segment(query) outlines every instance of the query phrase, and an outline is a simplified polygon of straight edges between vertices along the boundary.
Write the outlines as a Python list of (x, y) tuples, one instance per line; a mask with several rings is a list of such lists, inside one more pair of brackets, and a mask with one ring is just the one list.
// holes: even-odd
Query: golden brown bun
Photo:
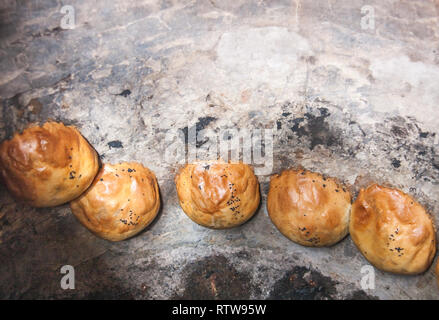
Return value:
[(177, 174), (175, 181), (180, 204), (186, 214), (195, 222), (203, 226), (217, 229), (224, 228), (230, 228), (242, 224), (252, 217), (259, 205), (260, 199), (258, 180), (250, 166), (242, 163), (227, 163), (219, 160), (217, 161), (201, 162), (187, 165)]
[(141, 231), (153, 221), (159, 211), (160, 205), (160, 201), (158, 185), (154, 173), (140, 164), (136, 163), (122, 163), (117, 165), (108, 164), (104, 164), (89, 189), (77, 199), (71, 202), (70, 205), (73, 213), (83, 225), (95, 234), (105, 239), (112, 241), (119, 241), (133, 236)]
[(416, 274), (424, 272), (432, 263), (436, 248), (434, 227), (430, 217), (422, 206), (408, 195), (399, 190), (373, 184), (366, 189), (362, 189), (353, 205), (350, 223), (350, 233), (353, 241), (370, 263), (382, 270), (402, 274)]
[(0, 146), (0, 171), (2, 179), (13, 196), (35, 207), (52, 207), (68, 202), (76, 198), (89, 187), (97, 173), (99, 166), (97, 154), (76, 128), (72, 126), (65, 126), (61, 123), (47, 122), (42, 127), (38, 126), (29, 127), (20, 134), (15, 134), (11, 140), (4, 141)]
[(334, 178), (327, 178), (317, 173), (304, 170), (290, 170), (283, 171), (280, 175), (272, 175), (267, 202), (267, 207), (271, 220), (281, 233), (291, 240), (305, 246), (319, 247), (333, 245), (347, 236), (351, 203), (351, 195), (347, 188), (340, 184)]

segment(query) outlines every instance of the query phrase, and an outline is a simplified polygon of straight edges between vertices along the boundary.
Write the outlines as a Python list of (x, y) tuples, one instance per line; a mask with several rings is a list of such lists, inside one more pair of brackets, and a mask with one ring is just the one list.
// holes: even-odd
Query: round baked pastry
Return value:
[(408, 195), (399, 190), (374, 184), (365, 189), (362, 189), (353, 205), (350, 222), (350, 234), (355, 244), (370, 263), (382, 270), (400, 274), (418, 274), (423, 272), (431, 265), (436, 249), (434, 226), (430, 217), (421, 205)]
[(249, 165), (241, 163), (228, 163), (218, 160), (219, 161), (202, 162), (186, 165), (176, 176), (175, 181), (180, 204), (186, 214), (195, 222), (203, 226), (216, 229), (229, 228), (242, 224), (252, 217), (259, 205), (260, 199), (258, 178), (254, 175), (253, 169)]
[(141, 231), (151, 223), (157, 215), (160, 207), (160, 201), (158, 184), (154, 173), (140, 164), (136, 163), (122, 163), (114, 165), (108, 164), (104, 164), (89, 189), (82, 195), (70, 203), (71, 209), (73, 213), (83, 225), (95, 234), (105, 239), (112, 241), (118, 241), (126, 239), (135, 235)]
[(305, 246), (317, 247), (334, 245), (348, 234), (349, 219), (351, 204), (351, 195), (347, 188), (333, 178), (325, 177), (320, 174), (300, 169), (296, 170), (291, 169), (283, 171), (280, 175), (275, 175), (271, 177), (270, 185), (267, 202), (268, 213), (272, 221), (282, 234), (291, 240)]
[(75, 127), (53, 122), (48, 122), (41, 126), (33, 126), (26, 129), (20, 134), (16, 133), (11, 140), (4, 141), (0, 146), (0, 171), (2, 179), (10, 192), (16, 198), (22, 200), (35, 207), (52, 207), (68, 202), (76, 198), (90, 186), (99, 169), (98, 155)]

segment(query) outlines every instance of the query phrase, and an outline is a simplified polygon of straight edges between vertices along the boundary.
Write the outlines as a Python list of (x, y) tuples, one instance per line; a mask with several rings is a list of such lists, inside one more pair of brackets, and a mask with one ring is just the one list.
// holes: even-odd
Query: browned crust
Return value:
[(271, 177), (270, 186), (267, 202), (267, 207), (270, 218), (279, 231), (291, 240), (305, 246), (329, 246), (335, 244), (346, 236), (348, 232), (348, 225), (351, 203), (351, 195), (348, 189), (336, 179), (302, 169), (290, 169)]
[(159, 190), (157, 180), (153, 172), (139, 163), (121, 163), (116, 165), (108, 164), (104, 164), (90, 188), (82, 195), (77, 199), (71, 202), (70, 205), (73, 213), (83, 225), (95, 234), (105, 239), (112, 241), (118, 241), (126, 239), (133, 236), (138, 233), (151, 223), (157, 215), (160, 207), (160, 201)]
[(225, 163), (223, 160), (199, 162), (187, 165), (175, 176), (175, 181), (180, 204), (185, 213), (195, 222), (203, 226), (216, 229), (229, 228), (240, 225), (252, 217), (259, 205), (260, 200), (259, 185), (258, 180), (250, 166), (242, 163)]
[(17, 133), (9, 140), (4, 141), (0, 146), (0, 175), (8, 189), (15, 198), (22, 200), (35, 207), (49, 207), (59, 205), (71, 201), (77, 197), (89, 187), (99, 168), (98, 156), (95, 151), (75, 127), (53, 122), (48, 122), (41, 126), (32, 126), (24, 130), (21, 134)]
[(381, 270), (401, 274), (418, 274), (426, 271), (431, 264), (436, 251), (436, 242), (434, 226), (431, 218), (420, 204), (410, 196), (398, 189), (385, 187), (373, 183), (367, 189), (362, 189), (353, 205), (350, 224), (350, 233), (353, 241), (369, 262)]

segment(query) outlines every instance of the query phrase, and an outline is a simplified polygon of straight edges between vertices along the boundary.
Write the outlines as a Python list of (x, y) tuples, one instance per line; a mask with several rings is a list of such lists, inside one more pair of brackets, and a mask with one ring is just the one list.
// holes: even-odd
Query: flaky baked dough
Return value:
[(154, 173), (139, 163), (123, 163), (119, 164), (104, 164), (89, 189), (77, 199), (70, 203), (71, 209), (73, 213), (83, 225), (95, 234), (105, 239), (112, 241), (118, 241), (126, 239), (133, 236), (138, 233), (151, 223), (157, 215), (160, 207), (160, 200), (158, 184)]
[(305, 246), (319, 247), (333, 245), (345, 237), (348, 233), (349, 218), (351, 205), (351, 196), (349, 190), (332, 178), (325, 177), (320, 174), (301, 169), (284, 170), (280, 175), (271, 176), (270, 187), (267, 202), (267, 207), (271, 220), (281, 233), (291, 240)]
[(176, 175), (175, 181), (180, 204), (186, 214), (195, 222), (203, 226), (216, 229), (225, 228), (230, 228), (242, 224), (252, 217), (259, 205), (260, 200), (259, 185), (258, 180), (250, 166), (242, 163), (226, 163), (219, 160), (215, 161), (201, 162), (187, 165)]
[(418, 274), (423, 272), (431, 265), (436, 249), (435, 230), (431, 219), (422, 206), (411, 197), (399, 190), (374, 184), (365, 189), (362, 189), (353, 205), (350, 223), (350, 233), (353, 241), (369, 262), (381, 270), (401, 274)]
[(98, 157), (95, 151), (75, 127), (53, 122), (48, 122), (41, 126), (33, 126), (24, 130), (22, 134), (16, 133), (11, 140), (4, 141), (0, 146), (0, 171), (2, 179), (10, 192), (16, 198), (22, 200), (35, 207), (52, 207), (68, 202), (76, 198), (88, 188), (96, 175), (99, 168)]

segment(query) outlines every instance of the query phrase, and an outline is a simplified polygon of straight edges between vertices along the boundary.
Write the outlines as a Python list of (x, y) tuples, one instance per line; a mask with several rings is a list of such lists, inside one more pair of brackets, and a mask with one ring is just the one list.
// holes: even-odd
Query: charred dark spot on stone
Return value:
[(334, 299), (337, 292), (336, 289), (337, 282), (315, 270), (309, 269), (305, 267), (297, 266), (288, 272), (279, 280), (275, 283), (271, 292), (270, 291), (269, 299), (282, 300), (319, 300)]
[(198, 118), (198, 121), (195, 126), (196, 126), (196, 130), (197, 132), (203, 130), (212, 122), (217, 120), (217, 118), (208, 116), (206, 117), (204, 117)]
[(401, 161), (395, 158), (393, 158), (391, 163), (394, 168), (399, 168), (401, 165)]
[(109, 149), (114, 148), (123, 148), (122, 142), (118, 140), (116, 140), (108, 142), (108, 146), (111, 148)]
[(48, 28), (43, 31), (44, 32), (39, 32), (31, 35), (33, 36), (31, 37), (38, 38), (45, 36), (55, 36), (59, 34), (60, 32), (64, 31), (61, 27), (57, 26), (57, 27), (50, 29)]
[[(203, 117), (199, 118), (196, 124), (190, 128), (190, 130), (187, 126), (181, 129), (184, 135), (184, 143), (188, 143), (189, 136), (188, 138), (189, 133), (189, 130), (193, 132), (194, 128), (196, 133), (203, 130), (212, 122), (216, 121), (218, 119), (214, 117), (206, 116), (208, 117)], [(201, 137), (197, 135), (196, 147), (199, 148), (207, 142), (209, 141), (209, 137)], [(197, 140), (200, 138), (202, 140)]]
[(393, 125), (391, 129), (391, 133), (396, 136), (402, 138), (407, 136), (408, 134), (407, 130), (406, 128), (394, 125)]
[(436, 148), (431, 143), (430, 139), (435, 136), (435, 132), (429, 132), (423, 128), (417, 121), (411, 118), (397, 117), (385, 118), (383, 122), (375, 125), (374, 132), (380, 133), (374, 136), (375, 143), (381, 151), (388, 153), (391, 149), (394, 154), (388, 161), (395, 168), (399, 168), (402, 163), (402, 159), (404, 159), (404, 165), (412, 174), (412, 178), (421, 181), (436, 181), (439, 177), (439, 159)]
[(291, 120), (291, 121), (293, 124), (293, 126), (291, 128), (292, 131), (296, 133), (298, 137), (301, 137), (307, 134), (307, 131), (305, 127), (300, 125), (306, 119), (301, 117), (302, 118), (296, 118)]
[(125, 90), (124, 90), (119, 94), (117, 95), (121, 96), (126, 97), (130, 95), (131, 93), (131, 91), (127, 89)]
[(310, 112), (305, 113), (304, 117), (300, 118), (296, 118), (289, 121), (292, 125), (291, 129), (299, 138), (304, 137), (309, 137), (310, 141), (310, 150), (314, 149), (315, 146), (320, 145), (329, 146), (333, 146), (339, 143), (339, 139), (337, 134), (331, 129), (326, 121), (330, 114), (327, 108), (322, 107), (317, 109), (320, 114), (316, 115)]
[(321, 145), (332, 146), (336, 144), (338, 140), (336, 136), (329, 127), (325, 120), (330, 114), (326, 108), (319, 108), (321, 115), (319, 116), (315, 116), (311, 114), (307, 113), (306, 116), (308, 119), (308, 129), (311, 136), (311, 144), (310, 148), (313, 149), (317, 145)]
[(347, 295), (346, 300), (379, 300), (379, 298), (375, 296), (369, 295), (364, 291), (362, 290), (357, 290), (353, 292), (348, 296)]
[(185, 266), (183, 274), (189, 274), (186, 279), (184, 292), (180, 295), (173, 296), (173, 299), (195, 300), (204, 299), (210, 300), (229, 299), (249, 299), (252, 289), (250, 276), (242, 272), (238, 272), (234, 266), (223, 256), (220, 255), (216, 256), (210, 256), (189, 264)]
[(279, 130), (282, 128), (282, 124), (281, 121), (278, 120), (276, 123), (278, 131)]
[(439, 170), (439, 157), (434, 157), (432, 160), (432, 164), (435, 169)]
[[(119, 278), (119, 273), (114, 265), (108, 265), (105, 259), (110, 259), (116, 261), (121, 258), (119, 253), (108, 252), (99, 257), (91, 259), (74, 269), (82, 274), (81, 278), (82, 290), (70, 290), (68, 297), (76, 299), (123, 300), (132, 300), (138, 297), (144, 297), (148, 295), (148, 290), (143, 281), (139, 281), (137, 284), (127, 288), (127, 283)], [(144, 273), (149, 270), (157, 268), (156, 262), (152, 260), (137, 266), (132, 266), (129, 272), (135, 274), (139, 272)], [(66, 293), (62, 292), (61, 298), (65, 298)]]
[(366, 133), (362, 128), (358, 122), (354, 121), (350, 120), (352, 121), (349, 121), (349, 125), (352, 126), (356, 126), (363, 136), (366, 136)]

